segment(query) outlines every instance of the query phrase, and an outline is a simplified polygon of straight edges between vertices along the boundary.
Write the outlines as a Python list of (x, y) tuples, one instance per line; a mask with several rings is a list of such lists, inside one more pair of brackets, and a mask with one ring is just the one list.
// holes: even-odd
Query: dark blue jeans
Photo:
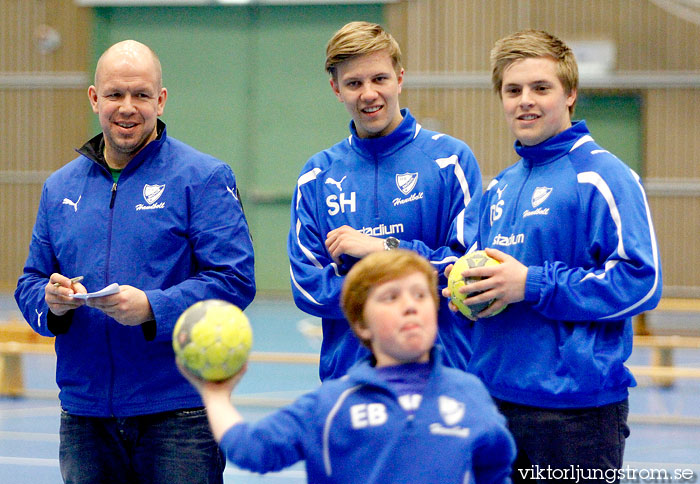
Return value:
[(508, 426), (515, 440), (518, 451), (512, 474), (514, 483), (553, 482), (577, 482), (581, 484), (603, 483), (608, 484), (619, 482), (623, 459), (625, 440), (629, 435), (627, 420), (629, 409), (628, 401), (599, 407), (572, 409), (550, 409), (530, 407), (497, 400), (497, 406), (508, 422)]
[(197, 408), (164, 413), (123, 418), (103, 418), (75, 416), (63, 411), (61, 415), (59, 456), (61, 472), (64, 482), (68, 484), (222, 484), (225, 459), (211, 433), (204, 408)]

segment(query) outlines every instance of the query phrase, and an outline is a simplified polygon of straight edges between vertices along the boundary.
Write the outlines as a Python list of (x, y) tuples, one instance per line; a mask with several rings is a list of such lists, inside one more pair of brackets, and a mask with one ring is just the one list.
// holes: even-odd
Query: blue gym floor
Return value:
[[(665, 470), (670, 478), (676, 475), (692, 476), (687, 482), (698, 482), (700, 478), (700, 379), (677, 380), (669, 388), (660, 388), (647, 378), (639, 378), (639, 386), (630, 391), (630, 420), (631, 434), (626, 445), (625, 466), (638, 470), (636, 482), (671, 482), (647, 479), (653, 471)], [(0, 484), (52, 484), (62, 482), (58, 465), (58, 444), (59, 408), (54, 378), (55, 357), (42, 355), (24, 356), (24, 377), (29, 396), (15, 399), (0, 397)], [(234, 394), (234, 400), (246, 418), (254, 421), (319, 384), (316, 365), (296, 364), (250, 363), (248, 372)], [(258, 298), (246, 312), (252, 323), (254, 335), (254, 351), (318, 353), (319, 341), (304, 336), (298, 328), (302, 320), (318, 323), (294, 307), (292, 301)], [(262, 476), (241, 470), (229, 464), (225, 473), (225, 483), (297, 484), (306, 482), (303, 462), (281, 472)], [(679, 366), (700, 368), (700, 350), (675, 350), (674, 363)], [(16, 311), (10, 295), (0, 295), (0, 321), (8, 319)], [(636, 349), (628, 363), (632, 365), (647, 365), (650, 360), (650, 349)]]

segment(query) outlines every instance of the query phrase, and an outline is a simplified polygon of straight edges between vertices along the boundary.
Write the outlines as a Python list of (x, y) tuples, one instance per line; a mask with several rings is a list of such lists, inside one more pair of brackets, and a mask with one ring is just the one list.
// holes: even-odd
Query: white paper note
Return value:
[(72, 294), (71, 297), (79, 299), (84, 299), (97, 298), (115, 294), (119, 292), (119, 283), (113, 283), (98, 291), (90, 293), (85, 294), (81, 293)]

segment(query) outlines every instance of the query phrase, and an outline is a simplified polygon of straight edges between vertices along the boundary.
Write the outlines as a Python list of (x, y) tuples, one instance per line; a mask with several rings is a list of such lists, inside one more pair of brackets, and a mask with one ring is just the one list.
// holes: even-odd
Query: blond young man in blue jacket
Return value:
[(619, 480), (628, 428), (628, 388), (637, 384), (625, 363), (632, 350), (632, 316), (656, 307), (662, 292), (661, 263), (648, 202), (638, 174), (595, 142), (584, 121), (571, 122), (578, 92), (578, 70), (572, 51), (564, 42), (546, 32), (530, 30), (510, 34), (497, 42), (491, 53), (493, 85), (501, 100), (508, 125), (516, 138), (515, 150), (522, 158), (491, 180), (482, 199), (476, 248), (483, 249), (502, 264), (463, 272), (463, 276), (485, 278), (466, 287), (464, 293), (472, 293), (465, 305), (496, 299), (492, 305), (477, 315), (472, 340), (473, 355), (467, 368), (484, 382), (507, 419), (519, 450), (513, 479), (522, 482), (540, 481), (613, 482)]

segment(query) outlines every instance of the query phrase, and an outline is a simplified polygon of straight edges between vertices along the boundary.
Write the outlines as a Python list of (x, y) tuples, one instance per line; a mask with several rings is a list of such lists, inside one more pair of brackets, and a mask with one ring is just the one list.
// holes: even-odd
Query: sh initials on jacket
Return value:
[(356, 192), (350, 192), (348, 196), (345, 192), (342, 192), (338, 195), (333, 194), (326, 197), (326, 204), (329, 210), (328, 211), (329, 215), (333, 216), (339, 213), (351, 212), (352, 213), (356, 212)]
[(73, 207), (74, 208), (74, 212), (77, 212), (78, 208), (78, 204), (80, 201), (82, 197), (82, 195), (80, 195), (78, 199), (74, 202), (68, 198), (64, 198), (62, 202), (63, 205), (69, 205)]

